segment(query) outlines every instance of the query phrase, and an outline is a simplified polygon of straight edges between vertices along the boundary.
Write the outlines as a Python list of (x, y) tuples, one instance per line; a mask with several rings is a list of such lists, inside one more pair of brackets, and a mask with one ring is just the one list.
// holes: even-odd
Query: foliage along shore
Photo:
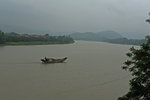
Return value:
[(81, 32), (72, 33), (70, 36), (75, 40), (80, 40), (91, 41), (106, 42), (115, 44), (119, 44), (134, 45), (140, 45), (146, 42), (146, 40), (144, 39), (129, 39), (122, 36), (118, 33), (113, 31), (103, 31), (105, 32), (92, 33), (94, 32), (89, 32), (79, 33)]
[(42, 35), (38, 35), (22, 34), (15, 33), (13, 32), (9, 33), (5, 33), (1, 31), (0, 32), (0, 46), (11, 45), (42, 45), (57, 44), (67, 44), (74, 43), (74, 40), (69, 36), (49, 36), (49, 34)]

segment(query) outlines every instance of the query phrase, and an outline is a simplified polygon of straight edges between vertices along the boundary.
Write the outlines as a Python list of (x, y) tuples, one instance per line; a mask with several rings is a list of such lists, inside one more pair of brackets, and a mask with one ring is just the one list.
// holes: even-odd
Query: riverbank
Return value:
[(21, 34), (13, 32), (9, 33), (5, 33), (1, 31), (0, 32), (0, 46), (11, 45), (42, 45), (57, 44), (67, 44), (74, 43), (74, 40), (69, 36), (51, 36), (48, 34), (39, 35), (37, 34)]
[(19, 45), (17, 46), (22, 45), (48, 45), (61, 44), (71, 44), (75, 42), (66, 42), (68, 43), (62, 42), (7, 42), (3, 44), (0, 44), (0, 46), (7, 46), (11, 45), (14, 46), (12, 45), (16, 46)]

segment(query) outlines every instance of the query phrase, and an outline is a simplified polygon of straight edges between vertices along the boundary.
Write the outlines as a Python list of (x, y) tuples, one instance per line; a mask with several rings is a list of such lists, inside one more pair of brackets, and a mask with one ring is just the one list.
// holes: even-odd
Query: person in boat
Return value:
[(45, 57), (45, 61), (48, 61), (48, 58)]
[(53, 58), (48, 58), (46, 57), (44, 58), (46, 62), (49, 61), (55, 61), (55, 59)]

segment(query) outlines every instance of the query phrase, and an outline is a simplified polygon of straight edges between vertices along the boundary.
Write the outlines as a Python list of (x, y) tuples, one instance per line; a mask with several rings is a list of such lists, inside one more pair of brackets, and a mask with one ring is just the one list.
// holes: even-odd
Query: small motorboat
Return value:
[(68, 58), (66, 57), (65, 57), (61, 59), (49, 58), (46, 57), (40, 60), (44, 63), (62, 63)]

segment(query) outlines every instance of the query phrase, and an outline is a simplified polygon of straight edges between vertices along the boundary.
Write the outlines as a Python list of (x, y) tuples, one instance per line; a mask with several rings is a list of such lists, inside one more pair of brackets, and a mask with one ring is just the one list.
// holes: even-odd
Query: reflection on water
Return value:
[[(117, 97), (125, 93), (128, 89), (128, 83), (129, 75), (121, 69), (121, 64), (126, 60), (125, 54), (131, 46), (123, 45), (118, 45), (99, 42), (92, 42), (78, 41), (74, 44), (60, 45), (55, 45), (21, 46), (10, 46), (0, 47), (0, 100), (116, 100)], [(50, 64), (41, 64), (40, 59), (46, 56), (49, 57), (61, 58), (67, 56), (68, 60), (64, 63)]]

